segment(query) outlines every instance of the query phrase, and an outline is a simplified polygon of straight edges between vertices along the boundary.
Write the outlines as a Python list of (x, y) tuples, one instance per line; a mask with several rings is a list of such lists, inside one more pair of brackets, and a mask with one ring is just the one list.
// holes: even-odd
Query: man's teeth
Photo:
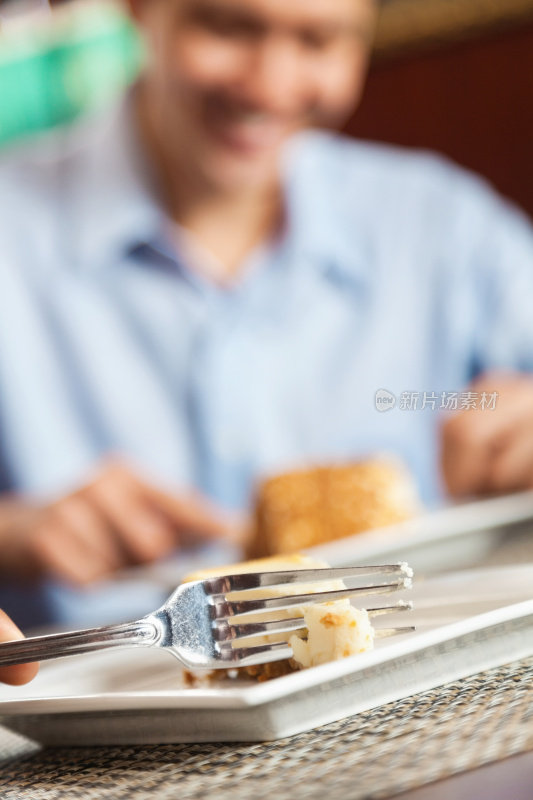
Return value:
[(279, 117), (267, 111), (259, 110), (250, 110), (227, 107), (219, 108), (219, 112), (213, 118), (223, 132), (236, 141), (256, 147), (270, 147), (275, 145), (286, 135), (287, 123)]

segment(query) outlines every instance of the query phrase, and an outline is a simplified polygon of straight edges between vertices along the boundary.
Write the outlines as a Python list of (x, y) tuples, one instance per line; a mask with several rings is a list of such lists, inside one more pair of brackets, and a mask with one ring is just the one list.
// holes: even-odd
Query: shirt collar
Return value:
[[(78, 142), (83, 151), (77, 167), (72, 173), (71, 197), (74, 217), (72, 234), (78, 263), (84, 268), (93, 269), (106, 266), (142, 245), (156, 245), (164, 257), (168, 221), (154, 194), (150, 190), (149, 169), (138, 138), (131, 95), (128, 95), (119, 105), (82, 129), (83, 133)], [(296, 135), (286, 147), (281, 165), (284, 184), (287, 219), (285, 243), (298, 263), (316, 267), (328, 278), (337, 282), (362, 284), (368, 279), (369, 251), (362, 231), (357, 231), (355, 216), (344, 198), (343, 185), (343, 162), (332, 142), (332, 135), (312, 130)]]
[(320, 131), (308, 131), (294, 137), (287, 148), (283, 162), (287, 209), (289, 223), (287, 234), (290, 248), (308, 265), (312, 264), (328, 278), (338, 282), (360, 286), (369, 282), (372, 247), (366, 228), (359, 219), (350, 199), (350, 192), (356, 191), (357, 175), (347, 176), (346, 169), (351, 159), (348, 153), (348, 161), (344, 158), (346, 141), (335, 135)]

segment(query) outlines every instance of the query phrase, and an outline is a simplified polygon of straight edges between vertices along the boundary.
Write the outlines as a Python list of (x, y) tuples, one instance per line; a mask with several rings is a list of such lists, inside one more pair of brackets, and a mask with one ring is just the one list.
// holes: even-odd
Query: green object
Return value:
[(72, 120), (82, 112), (108, 102), (135, 79), (143, 63), (143, 50), (140, 38), (132, 23), (116, 6), (107, 4), (75, 5), (57, 12), (43, 25), (32, 22), (26, 30), (0, 35), (0, 145)]

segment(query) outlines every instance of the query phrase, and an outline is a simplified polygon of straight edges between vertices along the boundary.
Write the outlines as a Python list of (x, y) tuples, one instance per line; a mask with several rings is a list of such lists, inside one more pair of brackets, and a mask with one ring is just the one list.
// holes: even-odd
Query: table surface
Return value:
[(515, 800), (531, 800), (533, 781), (533, 750), (507, 759), (489, 764), (475, 770), (459, 774), (439, 782), (430, 784), (397, 796), (395, 800), (452, 800), (472, 800), (479, 797), (485, 800), (499, 800), (503, 798)]
[[(487, 800), (521, 799), (521, 795), (509, 793), (509, 775), (524, 774), (525, 786), (531, 788), (533, 768), (533, 657), (419, 694), (297, 736), (262, 744), (180, 744), (176, 745), (43, 749), (0, 728), (0, 797), (4, 800), (91, 800), (129, 798), (140, 800), (151, 797), (190, 800), (216, 794), (218, 798), (291, 800), (303, 798), (322, 800), (326, 789), (329, 800), (375, 800), (403, 796), (403, 800), (435, 800), (483, 797)], [(533, 562), (533, 535), (521, 533), (498, 553), (492, 555), (489, 563)], [(449, 778), (464, 773), (463, 777)]]

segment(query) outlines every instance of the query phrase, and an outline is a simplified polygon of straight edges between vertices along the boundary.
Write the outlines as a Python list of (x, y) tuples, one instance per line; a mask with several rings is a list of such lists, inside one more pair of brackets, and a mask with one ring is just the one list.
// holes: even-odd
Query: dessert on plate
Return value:
[(260, 485), (256, 500), (254, 529), (247, 550), (249, 557), (257, 557), (290, 553), (372, 529), (405, 521), (417, 515), (421, 508), (415, 484), (407, 468), (396, 459), (383, 457), (346, 465), (322, 466), (290, 472), (269, 478)]
[[(366, 610), (353, 607), (348, 598), (328, 602), (267, 612), (251, 613), (241, 618), (240, 622), (251, 622), (256, 619), (267, 620), (303, 616), (307, 628), (297, 634), (269, 634), (255, 637), (258, 644), (288, 640), (293, 652), (291, 659), (253, 666), (230, 671), (235, 676), (244, 675), (253, 677), (260, 681), (286, 674), (291, 671), (309, 667), (346, 657), (373, 649), (374, 631)], [(222, 575), (264, 571), (290, 570), (330, 566), (325, 562), (301, 555), (292, 555), (259, 559), (217, 568), (197, 571), (188, 576), (186, 580), (201, 580)], [(285, 596), (290, 594), (311, 593), (345, 588), (344, 582), (338, 579), (316, 583), (300, 583), (254, 589), (246, 591), (246, 599)]]

